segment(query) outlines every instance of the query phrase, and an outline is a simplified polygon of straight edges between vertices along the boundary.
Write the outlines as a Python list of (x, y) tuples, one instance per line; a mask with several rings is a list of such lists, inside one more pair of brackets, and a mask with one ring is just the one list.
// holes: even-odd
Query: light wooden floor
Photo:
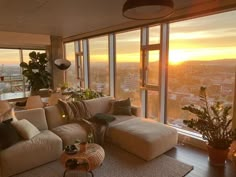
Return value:
[(194, 169), (185, 177), (236, 177), (236, 169), (231, 161), (227, 161), (225, 167), (218, 167), (210, 165), (208, 161), (208, 155), (206, 151), (197, 148), (189, 145), (177, 145), (176, 148), (175, 148), (171, 150), (166, 153), (165, 154), (185, 163), (189, 164), (194, 166)]

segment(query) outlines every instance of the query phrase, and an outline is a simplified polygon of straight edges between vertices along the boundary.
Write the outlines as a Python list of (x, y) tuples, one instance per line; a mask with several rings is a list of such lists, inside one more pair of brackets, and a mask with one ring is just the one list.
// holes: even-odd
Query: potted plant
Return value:
[(191, 104), (183, 107), (182, 109), (190, 112), (196, 116), (188, 120), (184, 120), (183, 123), (194, 130), (202, 134), (202, 138), (207, 141), (207, 147), (209, 156), (209, 160), (211, 164), (216, 165), (224, 165), (228, 154), (230, 145), (236, 138), (236, 129), (232, 129), (232, 116), (230, 116), (230, 112), (231, 106), (225, 105), (219, 102), (215, 102), (211, 104), (208, 100), (206, 91), (206, 87), (200, 87), (200, 93), (199, 97), (202, 104), (198, 105)]
[(29, 86), (31, 90), (31, 94), (32, 92), (36, 92), (43, 88), (49, 88), (51, 83), (51, 75), (46, 69), (46, 67), (48, 62), (46, 53), (37, 53), (34, 51), (30, 53), (29, 54), (30, 59), (28, 63), (28, 64), (25, 62), (21, 62), (19, 66), (23, 68), (22, 74), (27, 78), (27, 82), (29, 82)]
[(76, 101), (86, 100), (91, 99), (102, 97), (104, 96), (103, 94), (94, 90), (88, 89), (84, 89), (80, 88), (79, 90), (75, 91), (73, 91), (68, 99), (72, 99)]

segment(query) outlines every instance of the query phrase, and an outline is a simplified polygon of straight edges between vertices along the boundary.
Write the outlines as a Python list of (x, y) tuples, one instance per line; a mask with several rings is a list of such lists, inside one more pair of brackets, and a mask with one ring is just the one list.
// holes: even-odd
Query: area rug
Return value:
[[(105, 145), (104, 149), (105, 149), (106, 156), (102, 166), (93, 171), (95, 177), (182, 177), (189, 173), (193, 168), (193, 167), (189, 165), (176, 160), (164, 154), (148, 162), (141, 159), (113, 145)], [(58, 161), (55, 161), (39, 167), (24, 173), (13, 176), (16, 177), (62, 177), (64, 170), (62, 166)], [(90, 177), (91, 175), (87, 173), (80, 172), (74, 171), (66, 173), (66, 177)]]

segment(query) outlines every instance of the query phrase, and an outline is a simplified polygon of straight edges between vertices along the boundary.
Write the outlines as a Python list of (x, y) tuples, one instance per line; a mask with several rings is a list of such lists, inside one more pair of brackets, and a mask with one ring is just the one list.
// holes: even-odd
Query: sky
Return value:
[[(170, 24), (170, 29), (169, 58), (170, 64), (179, 64), (184, 61), (191, 60), (206, 60), (229, 59), (236, 59), (236, 11), (233, 11), (224, 13), (177, 22)], [(117, 59), (120, 62), (139, 62), (140, 58), (140, 30), (136, 30), (123, 33), (118, 33), (116, 37), (117, 45), (116, 43)], [(107, 36), (103, 37), (89, 38), (90, 47), (91, 61), (107, 61), (108, 51)], [(10, 50), (0, 49), (0, 59), (1, 63), (18, 63), (19, 59), (19, 52), (16, 50)], [(160, 40), (159, 36), (160, 30), (160, 26), (153, 26), (150, 31), (150, 43), (158, 43)], [(70, 60), (74, 60), (74, 54), (73, 43), (66, 44), (67, 53), (66, 58)], [(152, 62), (158, 60), (158, 54), (156, 51), (155, 54), (150, 57)]]

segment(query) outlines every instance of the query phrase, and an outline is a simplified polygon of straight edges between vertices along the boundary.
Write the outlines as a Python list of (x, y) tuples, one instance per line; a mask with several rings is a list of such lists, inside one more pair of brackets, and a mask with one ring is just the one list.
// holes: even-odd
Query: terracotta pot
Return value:
[(80, 145), (80, 152), (86, 152), (87, 146), (87, 142), (83, 142), (81, 143), (80, 143), (79, 147)]
[(4, 76), (0, 76), (1, 81), (4, 81)]
[(221, 149), (217, 149), (212, 147), (213, 146), (207, 145), (208, 150), (209, 160), (212, 165), (219, 166), (224, 166), (226, 162), (227, 157), (229, 152), (229, 149), (224, 149), (226, 150)]

